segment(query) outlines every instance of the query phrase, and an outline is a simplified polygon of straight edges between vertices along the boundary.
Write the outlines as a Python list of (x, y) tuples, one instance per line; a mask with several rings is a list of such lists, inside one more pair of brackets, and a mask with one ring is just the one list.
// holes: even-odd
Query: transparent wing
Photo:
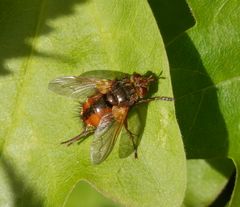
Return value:
[(84, 99), (87, 97), (94, 95), (98, 91), (97, 86), (98, 82), (102, 81), (101, 80), (101, 79), (92, 78), (77, 76), (68, 76), (64, 77), (61, 77), (54, 80), (49, 83), (48, 88), (58, 94), (72, 97), (73, 98), (80, 99)]
[(123, 122), (117, 122), (114, 118), (111, 112), (103, 116), (98, 127), (95, 132), (94, 137), (94, 139), (91, 145), (91, 160), (93, 164), (98, 164), (105, 160), (108, 156), (112, 150), (120, 133), (121, 129), (123, 125)]

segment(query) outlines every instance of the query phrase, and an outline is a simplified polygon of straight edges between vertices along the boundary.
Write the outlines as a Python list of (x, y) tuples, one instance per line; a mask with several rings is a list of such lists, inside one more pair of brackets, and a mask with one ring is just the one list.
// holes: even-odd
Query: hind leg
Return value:
[(134, 156), (137, 160), (138, 157), (137, 148), (137, 146), (134, 140), (134, 136), (138, 136), (137, 135), (131, 132), (128, 128), (128, 124), (127, 119), (125, 119), (124, 124), (124, 126), (126, 130), (129, 135), (133, 145), (134, 151)]
[(95, 131), (92, 129), (88, 129), (90, 128), (85, 127), (83, 131), (84, 132), (82, 132), (78, 135), (68, 140), (61, 142), (61, 144), (67, 144), (65, 145), (69, 146), (75, 142), (80, 141), (78, 140), (82, 140), (82, 141), (87, 138), (87, 136), (93, 133)]

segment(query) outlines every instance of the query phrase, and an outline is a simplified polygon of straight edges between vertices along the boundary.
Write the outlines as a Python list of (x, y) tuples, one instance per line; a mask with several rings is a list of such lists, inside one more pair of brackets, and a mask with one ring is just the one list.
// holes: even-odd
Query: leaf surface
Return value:
[[(59, 96), (47, 90), (48, 82), (57, 77), (65, 75), (78, 75), (84, 72), (94, 70), (108, 70), (129, 73), (137, 72), (144, 73), (149, 70), (158, 74), (162, 71), (166, 79), (160, 81), (157, 95), (172, 96), (168, 63), (164, 47), (157, 26), (150, 9), (146, 1), (120, 1), (114, 0), (102, 1), (50, 1), (13, 1), (13, 5), (9, 7), (8, 1), (1, 2), (1, 24), (3, 28), (0, 35), (0, 40), (6, 49), (5, 53), (1, 51), (1, 73), (0, 80), (1, 96), (0, 109), (1, 113), (0, 122), (2, 127), (0, 131), (1, 143), (1, 159), (0, 180), (2, 188), (0, 203), (10, 206), (45, 206), (54, 207), (63, 206), (68, 194), (76, 183), (80, 180), (87, 180), (106, 196), (127, 206), (180, 206), (184, 196), (186, 181), (185, 156), (179, 130), (176, 121), (173, 103), (153, 102), (146, 106), (141, 106), (139, 110), (144, 123), (139, 148), (139, 159), (135, 160), (133, 155), (123, 159), (119, 158), (118, 143), (107, 160), (100, 165), (94, 167), (90, 162), (89, 150), (92, 136), (79, 145), (68, 147), (63, 146), (58, 143), (80, 133), (82, 129), (79, 118), (74, 118), (74, 109), (79, 114), (78, 105), (74, 100)], [(134, 122), (130, 121), (129, 125), (134, 127)]]
[[(187, 161), (187, 188), (184, 201), (182, 207), (203, 206), (210, 206), (217, 198), (226, 186), (227, 183), (234, 170), (234, 166), (230, 159), (216, 159), (208, 160), (196, 159), (191, 159)], [(222, 207), (222, 202), (221, 205)]]

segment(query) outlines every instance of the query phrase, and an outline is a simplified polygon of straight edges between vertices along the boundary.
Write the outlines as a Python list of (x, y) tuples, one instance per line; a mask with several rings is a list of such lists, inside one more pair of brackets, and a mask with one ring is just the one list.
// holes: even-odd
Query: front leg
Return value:
[(155, 97), (154, 97), (146, 99), (139, 100), (139, 101), (135, 103), (137, 104), (148, 103), (152, 101), (158, 100), (167, 101), (174, 101), (174, 98), (170, 97), (161, 96), (157, 96)]

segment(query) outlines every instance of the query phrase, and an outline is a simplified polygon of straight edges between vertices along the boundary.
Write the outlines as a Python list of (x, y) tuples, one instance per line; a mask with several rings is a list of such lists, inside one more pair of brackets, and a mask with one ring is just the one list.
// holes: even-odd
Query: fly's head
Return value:
[(130, 79), (134, 86), (137, 94), (139, 98), (144, 98), (147, 94), (149, 90), (149, 85), (153, 82), (158, 81), (152, 76), (154, 75), (141, 75), (137, 73), (133, 73), (135, 74), (131, 75)]

